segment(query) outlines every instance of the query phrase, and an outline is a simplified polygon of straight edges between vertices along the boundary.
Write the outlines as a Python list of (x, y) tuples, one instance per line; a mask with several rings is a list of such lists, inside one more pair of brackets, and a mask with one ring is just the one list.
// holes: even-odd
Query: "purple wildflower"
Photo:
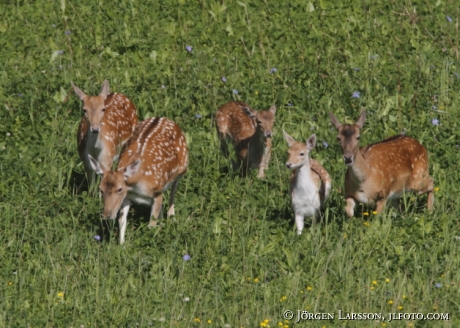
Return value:
[(440, 283), (436, 283), (435, 286), (437, 288), (441, 288), (442, 286), (442, 284)]
[(94, 238), (96, 241), (100, 241), (101, 239), (101, 237), (99, 235), (95, 235)]
[(186, 254), (183, 256), (183, 260), (185, 261), (189, 261), (191, 258), (192, 257), (188, 254)]
[(18, 95), (19, 97), (23, 97), (23, 94), (19, 93)]
[(446, 18), (446, 19), (448, 22), (452, 22), (452, 18), (451, 17), (447, 15)]
[(189, 45), (188, 45), (185, 47), (188, 52), (192, 52), (193, 47)]
[(355, 71), (359, 71), (361, 69), (357, 67), (356, 67), (352, 69)]
[(277, 69), (275, 68), (271, 68), (270, 73), (271, 74), (278, 72), (277, 71)]
[(233, 94), (238, 94), (238, 90), (236, 89), (234, 89), (232, 90)]
[(222, 82), (227, 82), (227, 79), (224, 77), (221, 78)]
[(353, 92), (351, 97), (354, 98), (360, 98), (360, 92), (358, 91), (354, 91), (356, 92)]
[(56, 52), (60, 55), (64, 54), (64, 51), (63, 50), (59, 50)]
[(378, 55), (373, 55), (369, 57), (371, 60), (374, 60), (377, 56)]
[(292, 106), (292, 103), (288, 102), (290, 103), (287, 103), (287, 106), (290, 106), (288, 107)]
[(70, 32), (72, 31), (69, 30), (65, 31), (65, 33), (66, 35), (70, 35), (72, 33)]
[(439, 120), (435, 118), (434, 117), (431, 121), (431, 122), (433, 125), (438, 126), (439, 124)]
[(323, 144), (324, 147), (327, 148), (329, 147), (328, 143), (324, 141)]
[(437, 108), (437, 106), (433, 105), (432, 108), (434, 110), (438, 109)]
[(195, 118), (199, 119), (203, 117), (198, 113), (196, 113), (195, 116)]

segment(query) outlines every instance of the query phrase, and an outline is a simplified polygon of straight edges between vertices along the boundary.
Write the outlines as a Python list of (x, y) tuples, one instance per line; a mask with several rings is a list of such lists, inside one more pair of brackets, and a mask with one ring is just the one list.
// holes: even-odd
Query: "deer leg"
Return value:
[(173, 183), (171, 189), (170, 197), (169, 201), (170, 207), (167, 213), (167, 215), (168, 217), (174, 215), (175, 215), (174, 204), (175, 194), (177, 190), (178, 182), (180, 178), (180, 176), (176, 178), (176, 179)]
[(119, 230), (120, 228), (119, 236), (120, 244), (123, 244), (125, 239), (124, 238), (127, 225), (127, 217), (130, 207), (130, 202), (125, 200), (126, 201), (123, 201), (121, 212), (121, 215), (119, 219)]
[(345, 211), (348, 217), (353, 217), (354, 213), (355, 202), (353, 198), (349, 197), (347, 198), (346, 199), (346, 206)]
[(304, 227), (304, 216), (296, 213), (295, 216), (295, 221), (297, 229), (297, 234), (300, 235), (301, 235), (302, 231)]
[[(153, 227), (157, 225), (157, 221), (160, 217), (161, 214), (162, 204), (163, 197), (161, 193), (156, 196), (154, 196), (154, 200), (152, 205), (151, 214), (151, 218), (149, 223), (149, 227)], [(152, 220), (152, 215), (153, 217), (156, 220)]]
[(434, 200), (434, 179), (431, 177), (429, 177), (429, 181), (427, 191), (428, 189), (428, 194), (427, 207), (429, 212), (431, 213), (433, 208)]
[(385, 208), (386, 203), (386, 199), (380, 199), (382, 200), (377, 201), (377, 205), (375, 211), (376, 211), (378, 215), (379, 214), (383, 213), (383, 212)]
[(268, 165), (271, 158), (271, 154), (272, 142), (270, 138), (267, 138), (265, 144), (264, 152), (259, 168), (258, 178), (265, 178), (265, 175), (264, 170), (268, 168)]
[(229, 156), (228, 144), (224, 137), (220, 137), (220, 148), (225, 158), (228, 158)]

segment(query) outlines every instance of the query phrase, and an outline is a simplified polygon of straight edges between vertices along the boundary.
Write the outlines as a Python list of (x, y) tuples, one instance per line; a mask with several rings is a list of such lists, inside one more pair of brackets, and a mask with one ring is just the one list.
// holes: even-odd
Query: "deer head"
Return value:
[(80, 89), (71, 82), (71, 84), (76, 94), (81, 100), (84, 103), (82, 108), (85, 117), (88, 121), (90, 125), (90, 130), (94, 133), (98, 133), (100, 129), (100, 125), (104, 116), (105, 108), (105, 101), (109, 93), (109, 83), (106, 79), (102, 85), (101, 93), (97, 96), (88, 96)]
[(295, 141), (294, 139), (283, 130), (284, 137), (288, 144), (289, 148), (288, 152), (289, 158), (286, 164), (286, 168), (293, 169), (298, 168), (304, 165), (309, 162), (309, 154), (311, 150), (315, 147), (316, 143), (316, 135), (314, 134), (309, 137), (305, 143)]
[(243, 109), (248, 116), (255, 120), (263, 133), (265, 137), (271, 137), (273, 133), (272, 132), (273, 127), (275, 120), (276, 106), (273, 104), (269, 110), (256, 111), (248, 107), (244, 107)]
[(360, 131), (364, 124), (366, 117), (366, 111), (363, 111), (360, 116), (358, 120), (355, 124), (341, 124), (334, 115), (330, 111), (330, 119), (332, 123), (336, 128), (338, 130), (338, 134), (337, 138), (339, 142), (342, 149), (344, 161), (347, 166), (353, 166), (356, 155), (359, 150)]
[(116, 171), (110, 170), (106, 168), (98, 162), (90, 155), (88, 155), (92, 167), (95, 172), (102, 177), (99, 188), (103, 196), (104, 206), (103, 217), (106, 218), (115, 219), (124, 199), (126, 198), (128, 191), (126, 180), (133, 176), (138, 171), (141, 161), (137, 160), (132, 163), (125, 168), (120, 169)]

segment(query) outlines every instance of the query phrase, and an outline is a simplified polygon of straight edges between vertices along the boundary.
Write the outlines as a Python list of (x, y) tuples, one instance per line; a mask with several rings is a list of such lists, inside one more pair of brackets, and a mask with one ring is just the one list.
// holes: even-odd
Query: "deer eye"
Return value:
[(359, 137), (358, 135), (357, 140), (360, 140), (360, 136)]
[(122, 192), (122, 188), (119, 188), (117, 191), (117, 193), (121, 193)]
[(303, 152), (302, 152), (298, 155), (303, 156), (306, 154)]
[(87, 111), (86, 109), (82, 109), (82, 110), (86, 115)]
[(102, 110), (102, 112), (105, 112), (106, 108), (104, 107)]

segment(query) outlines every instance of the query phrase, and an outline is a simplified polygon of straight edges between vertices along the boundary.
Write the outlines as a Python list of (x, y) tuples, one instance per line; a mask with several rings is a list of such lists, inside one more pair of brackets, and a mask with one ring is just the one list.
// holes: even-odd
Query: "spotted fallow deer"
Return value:
[(293, 171), (290, 179), (291, 201), (295, 217), (295, 221), (297, 229), (297, 234), (301, 234), (304, 227), (304, 220), (305, 216), (312, 218), (312, 225), (316, 224), (320, 209), (329, 195), (331, 190), (331, 179), (328, 173), (318, 161), (310, 158), (309, 154), (316, 144), (316, 135), (314, 134), (309, 137), (305, 143), (295, 141), (294, 139), (283, 130), (284, 137), (288, 144), (289, 148), (288, 153), (289, 157), (285, 166)]
[(266, 177), (264, 171), (268, 166), (271, 156), (272, 140), (271, 140), (273, 125), (275, 121), (276, 106), (273, 104), (269, 110), (256, 111), (249, 107), (246, 103), (238, 101), (232, 101), (221, 106), (218, 110), (216, 116), (216, 125), (221, 143), (221, 149), (225, 157), (229, 156), (227, 145), (227, 139), (232, 140), (235, 149), (237, 161), (236, 165), (240, 168), (243, 176), (247, 174), (249, 169), (258, 168), (258, 177), (262, 178)]
[[(174, 201), (179, 179), (186, 172), (188, 165), (188, 150), (185, 137), (178, 125), (169, 119), (156, 117), (149, 119), (138, 124), (132, 138), (125, 145), (121, 153), (117, 170), (112, 170), (90, 156), (89, 159), (93, 169), (98, 175), (102, 175), (100, 187), (104, 202), (103, 217), (112, 219), (116, 218), (118, 212), (121, 207), (121, 215), (119, 219), (120, 237), (120, 244), (124, 243), (124, 239), (127, 223), (127, 217), (131, 203), (152, 205), (151, 214), (156, 220), (160, 218), (163, 198), (162, 193), (172, 186), (169, 204), (168, 216), (174, 215)], [(156, 226), (156, 221), (151, 219), (149, 226)]]
[(389, 138), (359, 149), (360, 132), (367, 116), (364, 110), (355, 124), (341, 124), (331, 112), (330, 115), (331, 121), (338, 131), (338, 140), (341, 146), (345, 163), (348, 167), (345, 176), (346, 214), (351, 218), (354, 214), (354, 207), (356, 202), (367, 204), (376, 204), (376, 210), (379, 214), (384, 210), (387, 200), (397, 199), (405, 192), (415, 192), (419, 194), (428, 194), (427, 208), (431, 212), (434, 201), (433, 186), (433, 178), (429, 175), (427, 151), (420, 143), (412, 138), (400, 135)]
[(93, 172), (88, 155), (90, 155), (107, 168), (111, 168), (113, 161), (120, 151), (123, 144), (132, 136), (138, 120), (138, 118), (135, 105), (125, 95), (117, 93), (109, 93), (109, 82), (105, 80), (102, 86), (101, 93), (96, 96), (88, 96), (81, 90), (71, 82), (71, 84), (76, 94), (83, 103), (82, 111), (85, 113), (80, 122), (77, 134), (78, 152), (81, 159), (83, 161), (88, 181), (90, 185), (93, 178)]

